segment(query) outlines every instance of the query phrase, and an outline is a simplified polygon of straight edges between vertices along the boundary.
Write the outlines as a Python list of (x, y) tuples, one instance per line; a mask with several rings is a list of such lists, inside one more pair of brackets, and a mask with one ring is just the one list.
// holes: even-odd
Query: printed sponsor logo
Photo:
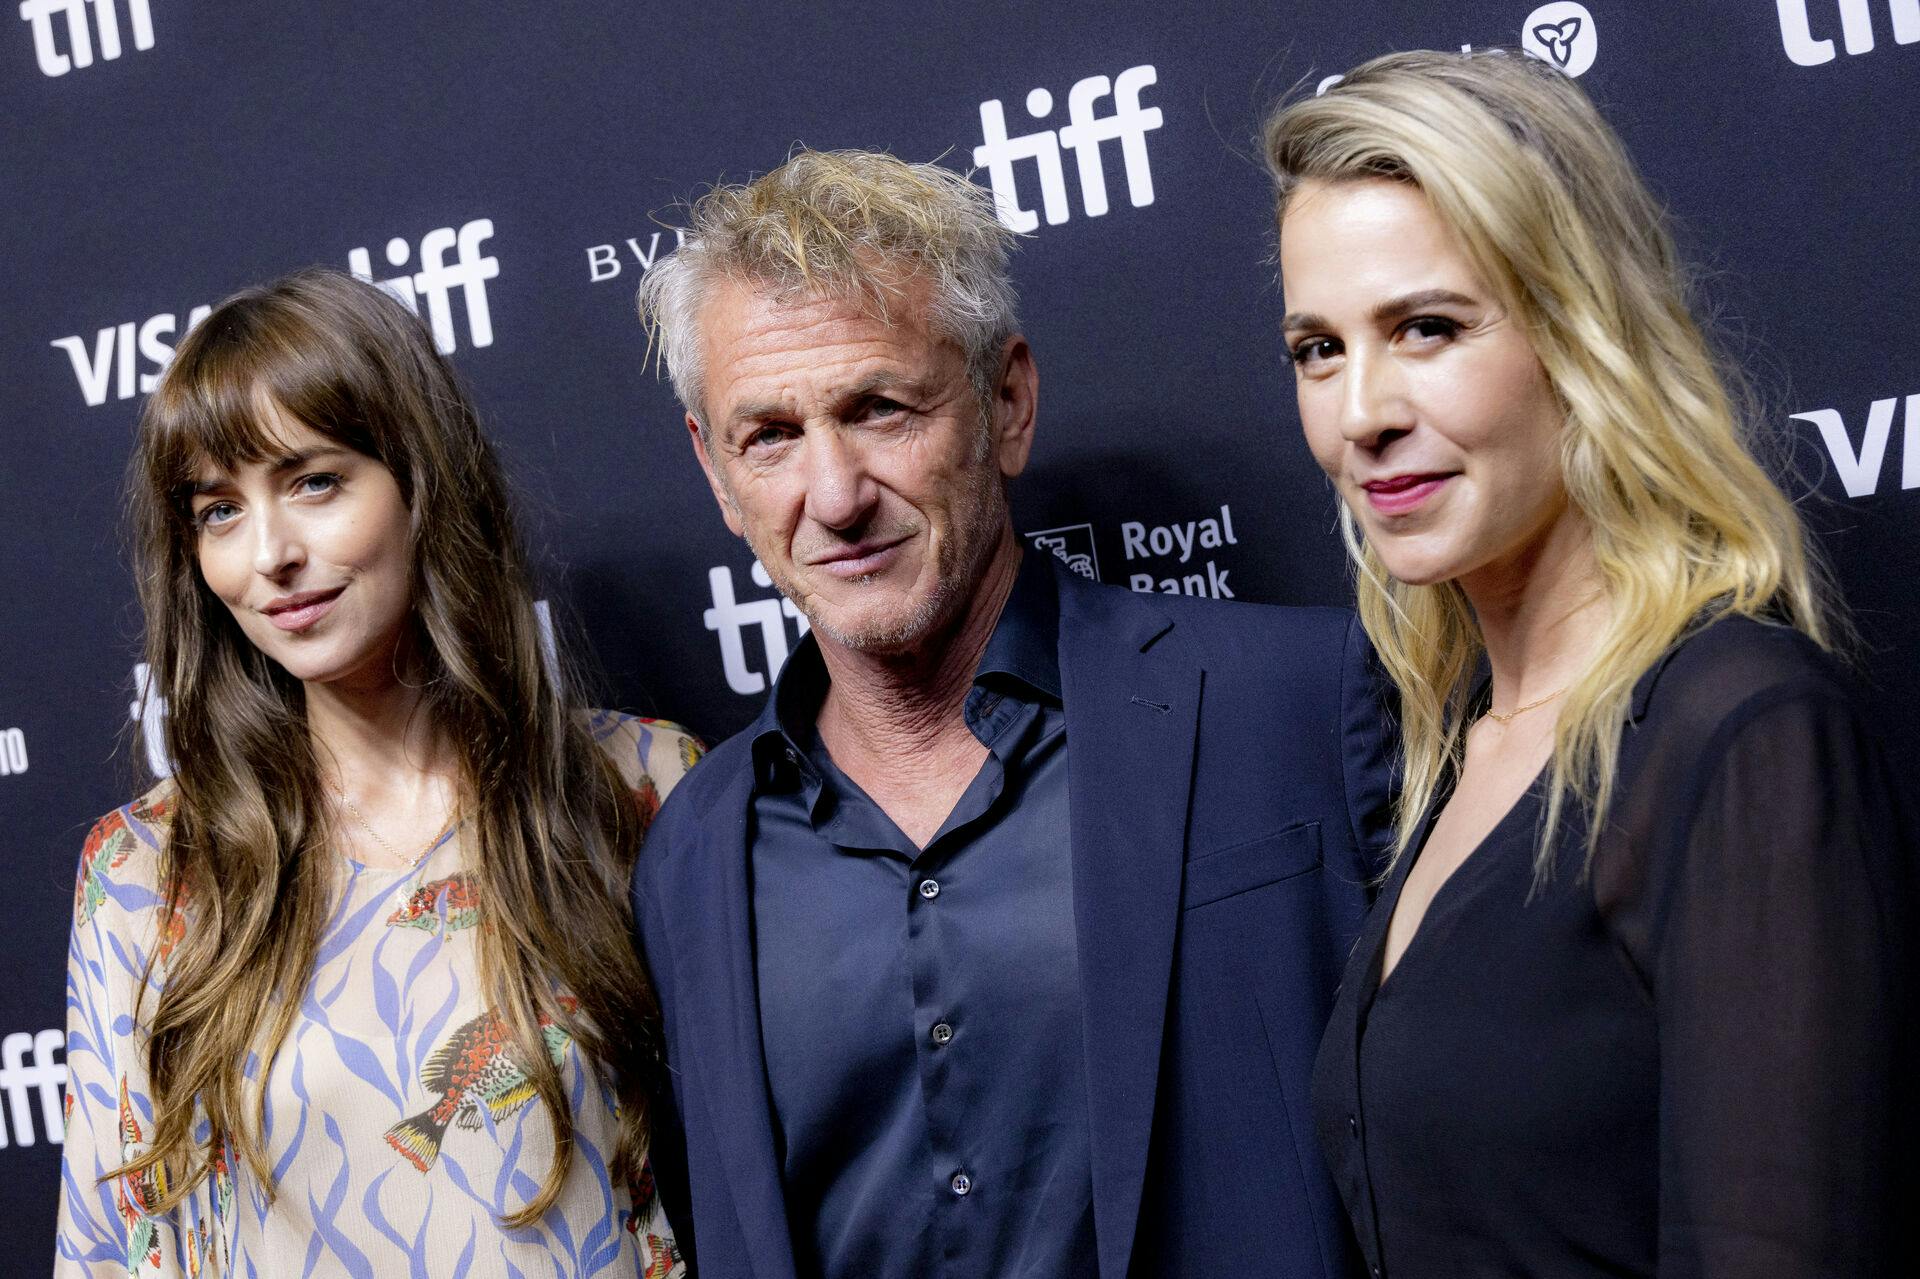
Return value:
[(62, 1145), (64, 1138), (62, 1091), (68, 1081), (63, 1030), (45, 1029), (38, 1032), (13, 1032), (0, 1041), (0, 1091), (6, 1095), (8, 1124), (0, 1125), (0, 1149), (10, 1144), (25, 1147), (36, 1144), (33, 1100), (37, 1093), (40, 1125), (48, 1142)]
[[(99, 406), (108, 400), (110, 384), (118, 400), (151, 392), (175, 351), (168, 339), (191, 331), (211, 310), (211, 305), (200, 305), (189, 312), (183, 327), (174, 312), (163, 313), (139, 322), (130, 321), (101, 328), (90, 345), (84, 337), (75, 335), (53, 340), (51, 345), (67, 352), (87, 406)], [(141, 358), (150, 365), (144, 372), (137, 366)]]
[[(1041, 206), (1049, 226), (1068, 222), (1070, 214), (1061, 152), (1070, 151), (1075, 158), (1084, 216), (1105, 216), (1109, 208), (1102, 143), (1118, 140), (1131, 204), (1137, 209), (1155, 202), (1146, 135), (1164, 123), (1159, 107), (1142, 107), (1140, 92), (1158, 80), (1155, 67), (1144, 65), (1126, 69), (1113, 79), (1101, 74), (1077, 81), (1068, 91), (1067, 124), (1059, 129), (1046, 128), (1009, 138), (1003, 102), (995, 98), (979, 104), (983, 142), (973, 150), (974, 163), (987, 171), (1001, 222), (1023, 234), (1039, 227), (1039, 217), (1021, 204), (1014, 167), (1015, 161), (1034, 160), (1038, 171)], [(1026, 114), (1037, 122), (1047, 119), (1054, 110), (1054, 95), (1045, 88), (1034, 88), (1025, 97)], [(1098, 103), (1111, 97), (1111, 112), (1099, 115)]]
[[(38, 67), (45, 76), (58, 77), (74, 69), (86, 68), (94, 63), (94, 43), (87, 19), (88, 0), (21, 0), (18, 13), (30, 25)], [(119, 59), (123, 50), (115, 0), (91, 0), (98, 29), (99, 58), (104, 61)], [(156, 39), (148, 0), (126, 0), (128, 22), (134, 50), (143, 51), (153, 48)], [(56, 15), (63, 16), (68, 48), (62, 50), (59, 46)]]
[[(1523, 20), (1520, 31), (1522, 52), (1527, 56), (1546, 62), (1572, 77), (1579, 77), (1591, 68), (1597, 59), (1599, 44), (1596, 24), (1591, 13), (1583, 4), (1561, 0), (1537, 7)], [(1316, 86), (1316, 95), (1323, 94), (1345, 78), (1335, 73), (1321, 79)], [(1471, 53), (1475, 45), (1464, 43), (1459, 47), (1462, 53)], [(1506, 50), (1496, 47), (1489, 52), (1505, 55)]]
[(174, 769), (165, 741), (167, 701), (154, 690), (150, 665), (143, 662), (133, 666), (134, 697), (128, 707), (130, 718), (139, 728), (148, 770), (158, 780), (172, 776)]
[[(1847, 496), (1856, 498), (1874, 495), (1880, 488), (1894, 420), (1901, 396), (1874, 400), (1868, 411), (1865, 427), (1857, 450), (1840, 410), (1832, 408), (1817, 409), (1790, 415), (1792, 419), (1810, 423), (1817, 427)], [(1900, 488), (1906, 490), (1920, 488), (1920, 394), (1905, 395)]]
[(30, 766), (26, 740), (23, 730), (17, 727), (0, 729), (0, 778), (26, 772)]
[(1036, 549), (1056, 556), (1075, 572), (1093, 581), (1101, 581), (1093, 527), (1089, 524), (1078, 524), (1064, 527), (1025, 533), (1024, 538)]
[[(1128, 585), (1136, 592), (1153, 592), (1227, 599), (1236, 598), (1228, 582), (1229, 570), (1221, 568), (1217, 557), (1196, 558), (1198, 552), (1238, 544), (1229, 506), (1222, 504), (1217, 514), (1181, 523), (1149, 526), (1132, 520), (1121, 524), (1123, 551), (1130, 564), (1137, 560), (1170, 560), (1174, 575), (1162, 577), (1155, 572), (1129, 572)], [(1157, 570), (1164, 573), (1168, 566), (1164, 564)]]
[[(1775, 0), (1784, 51), (1795, 64), (1808, 67), (1822, 65), (1836, 58), (1835, 42), (1830, 35), (1814, 36), (1814, 9), (1820, 12), (1822, 31), (1830, 31), (1832, 7), (1837, 7), (1844, 50), (1853, 57), (1875, 49), (1875, 30), (1872, 0), (1812, 0), (1813, 10), (1809, 0)], [(1920, 0), (1886, 0), (1886, 10), (1895, 44), (1906, 45), (1920, 42)]]
[[(349, 269), (356, 277), (380, 284), (418, 314), (423, 301), (437, 347), (446, 355), (458, 349), (453, 302), (456, 288), (466, 315), (468, 343), (477, 348), (492, 345), (494, 336), (485, 282), (499, 276), (499, 259), (481, 251), (481, 245), (495, 234), (492, 220), (484, 218), (427, 232), (419, 242), (420, 270), (374, 281), (369, 251), (363, 247), (348, 252)], [(81, 334), (55, 339), (49, 344), (67, 354), (87, 406), (104, 405), (110, 395), (122, 401), (152, 391), (174, 354), (173, 338), (183, 337), (211, 312), (210, 304), (193, 307), (182, 325), (176, 312), (101, 327), (90, 341)], [(414, 247), (402, 237), (389, 240), (384, 253), (389, 266), (404, 266), (413, 260)]]
[(667, 232), (657, 230), (644, 237), (626, 237), (621, 246), (603, 244), (591, 246), (586, 250), (590, 284), (618, 279), (628, 264), (624, 259), (628, 257), (641, 275), (648, 271), (664, 252), (670, 252), (685, 243), (685, 230), (671, 227)]
[[(381, 285), (418, 314), (422, 300), (440, 353), (451, 354), (458, 348), (452, 310), (452, 291), (458, 286), (466, 314), (469, 343), (477, 349), (491, 345), (494, 338), (485, 282), (498, 277), (500, 270), (498, 259), (481, 251), (481, 244), (494, 236), (494, 224), (489, 217), (463, 223), (459, 228), (443, 227), (428, 231), (419, 242), (419, 270), (375, 281), (366, 247), (349, 250), (349, 269), (355, 277)], [(393, 237), (385, 247), (385, 260), (390, 267), (406, 267), (413, 259), (413, 248), (404, 237)], [(446, 260), (449, 248), (455, 253), (452, 261)]]
[(1591, 68), (1597, 58), (1598, 48), (1597, 29), (1591, 14), (1584, 5), (1567, 0), (1536, 7), (1522, 23), (1522, 48), (1525, 53), (1550, 64), (1572, 77), (1578, 77)]
[[(704, 626), (718, 636), (723, 674), (731, 691), (747, 697), (763, 692), (776, 678), (790, 652), (787, 621), (795, 623), (797, 637), (806, 635), (810, 624), (793, 603), (776, 593), (773, 597), (742, 600), (736, 597), (734, 575), (729, 565), (712, 566), (708, 573), (712, 605), (702, 613)], [(760, 588), (772, 590), (772, 580), (757, 558), (750, 567), (750, 580)], [(756, 670), (750, 663), (747, 639), (749, 632), (757, 633), (763, 668)]]

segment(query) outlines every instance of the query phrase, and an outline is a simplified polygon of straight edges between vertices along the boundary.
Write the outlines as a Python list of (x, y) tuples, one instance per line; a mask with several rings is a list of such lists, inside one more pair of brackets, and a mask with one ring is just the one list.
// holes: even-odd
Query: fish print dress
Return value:
[[(616, 1101), (560, 1026), (542, 1028), (574, 1114), (576, 1149), (558, 1201), (536, 1224), (515, 1230), (498, 1221), (531, 1200), (551, 1163), (553, 1130), (499, 1018), (486, 1006), (477, 968), (475, 926), (488, 903), (476, 900), (449, 834), (411, 870), (381, 869), (341, 859), (340, 884), (299, 1013), (267, 1079), (264, 1146), (278, 1183), (273, 1202), (231, 1151), (214, 1151), (210, 1176), (176, 1208), (156, 1216), (146, 1208), (163, 1188), (150, 1176), (102, 1176), (145, 1149), (155, 1121), (146, 1078), (146, 1030), (131, 1019), (134, 997), (151, 950), (157, 961), (142, 1009), (149, 1016), (170, 955), (192, 920), (160, 937), (159, 855), (171, 801), (166, 785), (98, 821), (86, 842), (78, 878), (67, 990), (67, 1121), (54, 1271), (57, 1276), (288, 1279), (294, 1276), (528, 1279), (681, 1279), (686, 1271), (646, 1172), (634, 1186), (612, 1184), (608, 1164), (617, 1138)], [(669, 724), (597, 713), (593, 733), (619, 764), (649, 818), (701, 751), (695, 739)]]

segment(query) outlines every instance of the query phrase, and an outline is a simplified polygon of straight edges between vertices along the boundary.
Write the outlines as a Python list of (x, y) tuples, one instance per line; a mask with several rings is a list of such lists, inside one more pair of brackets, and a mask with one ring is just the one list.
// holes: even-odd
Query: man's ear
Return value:
[(716, 469), (712, 455), (697, 419), (690, 412), (685, 418), (691, 443), (726, 525), (735, 536), (744, 536), (744, 530), (736, 508)]
[(1000, 370), (991, 401), (994, 450), (1000, 472), (1007, 480), (1016, 477), (1025, 469), (1032, 449), (1037, 407), (1038, 374), (1030, 347), (1023, 336), (1016, 334), (1008, 339), (1002, 349)]

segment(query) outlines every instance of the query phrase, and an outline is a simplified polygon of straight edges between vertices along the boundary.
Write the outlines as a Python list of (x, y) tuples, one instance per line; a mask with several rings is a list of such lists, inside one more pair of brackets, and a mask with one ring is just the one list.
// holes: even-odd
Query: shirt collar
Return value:
[(1028, 549), (1024, 554), (1012, 590), (976, 671), (975, 685), (991, 682), (991, 676), (1012, 677), (1058, 704), (1062, 701), (1058, 646), (1059, 612), (1058, 585), (1051, 565), (1054, 555)]
[[(1051, 556), (1030, 550), (1024, 553), (1014, 584), (977, 669), (974, 684), (1004, 687), (1011, 680), (1059, 704), (1062, 698), (1058, 650), (1059, 588), (1050, 564)], [(814, 769), (806, 750), (815, 737), (814, 723), (828, 686), (828, 675), (815, 638), (810, 631), (798, 644), (781, 669), (767, 703), (751, 728), (756, 790), (811, 780)]]

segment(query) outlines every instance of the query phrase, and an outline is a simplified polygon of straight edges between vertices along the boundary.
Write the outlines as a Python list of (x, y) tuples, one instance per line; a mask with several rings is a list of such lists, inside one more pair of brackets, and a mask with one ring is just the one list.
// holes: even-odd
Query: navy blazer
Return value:
[[(1061, 568), (1059, 648), (1068, 739), (1074, 907), (1083, 991), (1095, 1228), (1100, 1276), (1344, 1276), (1355, 1266), (1346, 1219), (1316, 1147), (1307, 1091), (1316, 1047), (1388, 837), (1388, 751), (1379, 685), (1363, 633), (1350, 611), (1224, 603), (1099, 587)], [(676, 787), (653, 826), (633, 879), (635, 925), (663, 1007), (672, 1096), (656, 1106), (653, 1167), (681, 1244), (704, 1279), (797, 1279), (760, 1033), (753, 948), (749, 850), (754, 734), (772, 722), (770, 705), (760, 724), (718, 746)]]

